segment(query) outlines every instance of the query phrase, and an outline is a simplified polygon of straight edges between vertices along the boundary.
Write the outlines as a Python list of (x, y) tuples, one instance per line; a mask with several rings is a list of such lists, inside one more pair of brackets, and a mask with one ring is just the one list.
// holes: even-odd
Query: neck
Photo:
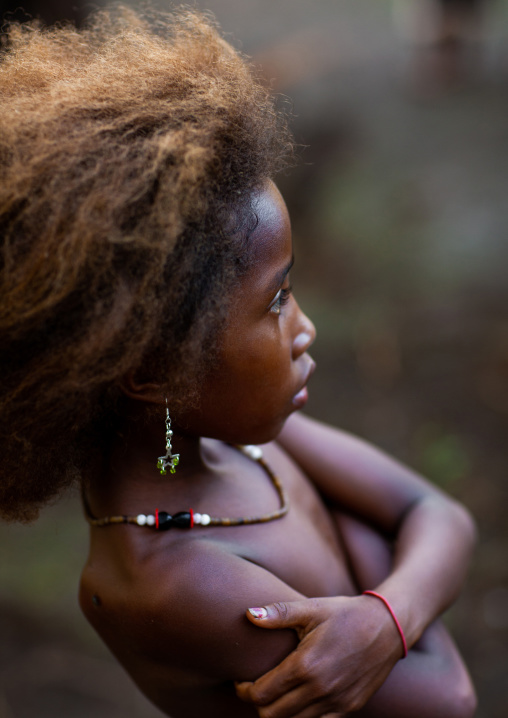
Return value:
[[(161, 478), (156, 467), (157, 457), (165, 455), (165, 431), (164, 416), (126, 422), (114, 445), (111, 456), (112, 462), (135, 464), (142, 468), (146, 467), (157, 483)], [(178, 475), (187, 477), (206, 471), (207, 465), (202, 453), (201, 437), (186, 433), (173, 423), (172, 427), (173, 433), (171, 440), (173, 454), (180, 454), (182, 458), (181, 462), (177, 469)]]
[(213, 458), (202, 444), (200, 437), (185, 432), (173, 423), (172, 452), (180, 454), (181, 459), (175, 473), (162, 476), (157, 468), (157, 458), (165, 454), (165, 431), (164, 412), (154, 417), (147, 415), (142, 406), (134, 405), (124, 421), (113, 442), (108, 460), (91, 482), (90, 491), (91, 509), (99, 514), (122, 511), (131, 512), (137, 506), (160, 501), (169, 492), (177, 494), (192, 484), (197, 487), (203, 481), (210, 481), (213, 475), (211, 465)]

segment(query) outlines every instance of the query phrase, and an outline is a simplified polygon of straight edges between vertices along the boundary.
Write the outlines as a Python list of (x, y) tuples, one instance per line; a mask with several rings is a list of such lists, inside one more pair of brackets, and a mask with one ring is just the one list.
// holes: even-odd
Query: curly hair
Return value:
[[(11, 25), (3, 38), (0, 63), (0, 272), (0, 450), (0, 515), (9, 520), (33, 520), (42, 505), (84, 474), (114, 426), (121, 381), (128, 371), (141, 371), (163, 383), (173, 400), (191, 397), (204, 363), (204, 346), (209, 350), (227, 310), (226, 298), (245, 264), (247, 230), (238, 233), (254, 190), (287, 163), (292, 144), (283, 115), (276, 110), (269, 91), (256, 79), (248, 64), (220, 35), (211, 18), (183, 8), (171, 14), (152, 13), (149, 17), (121, 7), (96, 14), (82, 31), (71, 25), (44, 29), (36, 23)], [(235, 232), (226, 230), (236, 216)]]

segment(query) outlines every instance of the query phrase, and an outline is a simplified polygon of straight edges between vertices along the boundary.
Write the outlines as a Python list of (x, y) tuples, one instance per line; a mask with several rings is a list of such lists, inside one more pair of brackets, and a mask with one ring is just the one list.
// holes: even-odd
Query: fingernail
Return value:
[(248, 610), (253, 617), (257, 619), (262, 619), (267, 617), (267, 610), (263, 607), (256, 607), (254, 608), (249, 608)]

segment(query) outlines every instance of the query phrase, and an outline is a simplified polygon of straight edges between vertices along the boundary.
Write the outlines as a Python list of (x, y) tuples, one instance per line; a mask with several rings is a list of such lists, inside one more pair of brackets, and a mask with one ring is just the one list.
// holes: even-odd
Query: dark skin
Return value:
[[(474, 709), (474, 693), (462, 661), (444, 629), (438, 625), (427, 628), (456, 595), (463, 580), (474, 532), (468, 513), (397, 462), (356, 439), (295, 414), (307, 401), (306, 385), (314, 366), (307, 352), (314, 338), (314, 327), (289, 293), (288, 271), (292, 260), (291, 232), (285, 206), (273, 183), (268, 183), (253, 202), (259, 223), (252, 235), (253, 257), (250, 268), (233, 295), (217, 361), (202, 384), (199, 405), (173, 418), (174, 448), (183, 458), (175, 476), (160, 477), (154, 466), (162, 447), (164, 398), (156, 384), (137, 384), (133, 376), (126, 377), (124, 390), (132, 399), (129, 415), (112, 451), (110, 464), (93, 480), (88, 497), (94, 515), (151, 513), (158, 507), (172, 512), (189, 508), (216, 516), (261, 515), (278, 508), (278, 497), (262, 468), (226, 443), (265, 443), (264, 456), (287, 489), (292, 507), (285, 518), (267, 524), (233, 527), (204, 527), (162, 533), (128, 524), (92, 529), (90, 555), (82, 575), (80, 602), (85, 615), (146, 695), (171, 716), (260, 716), (264, 718), (340, 716), (363, 707), (362, 716), (467, 718)], [(413, 649), (401, 663), (401, 640), (390, 615), (380, 600), (356, 594), (364, 588), (377, 588), (391, 602)], [(135, 421), (148, 403), (161, 404), (161, 421)], [(258, 622), (245, 609), (268, 606), (268, 617)], [(397, 541), (393, 556), (380, 534)]]

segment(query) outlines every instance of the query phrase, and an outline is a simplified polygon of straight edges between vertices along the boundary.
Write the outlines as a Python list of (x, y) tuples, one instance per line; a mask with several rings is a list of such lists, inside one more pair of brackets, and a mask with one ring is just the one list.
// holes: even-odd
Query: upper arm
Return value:
[[(265, 569), (222, 548), (219, 544), (200, 540), (186, 543), (172, 558), (163, 580), (159, 581), (160, 589), (157, 601), (153, 609), (156, 616), (156, 641), (152, 644), (158, 653), (157, 662), (174, 663), (211, 683), (217, 683), (228, 680), (254, 680), (276, 665), (296, 647), (296, 634), (291, 630), (260, 630), (250, 623), (245, 615), (246, 609), (275, 602), (301, 599), (303, 596)], [(146, 648), (148, 639), (145, 632), (142, 639)]]
[(395, 532), (404, 516), (413, 505), (424, 499), (434, 500), (448, 508), (454, 503), (437, 488), (413, 471), (375, 447), (356, 437), (299, 414), (294, 414), (288, 420), (278, 439), (279, 443), (301, 467), (325, 497), (338, 505), (370, 522), (380, 529), (389, 533)]

